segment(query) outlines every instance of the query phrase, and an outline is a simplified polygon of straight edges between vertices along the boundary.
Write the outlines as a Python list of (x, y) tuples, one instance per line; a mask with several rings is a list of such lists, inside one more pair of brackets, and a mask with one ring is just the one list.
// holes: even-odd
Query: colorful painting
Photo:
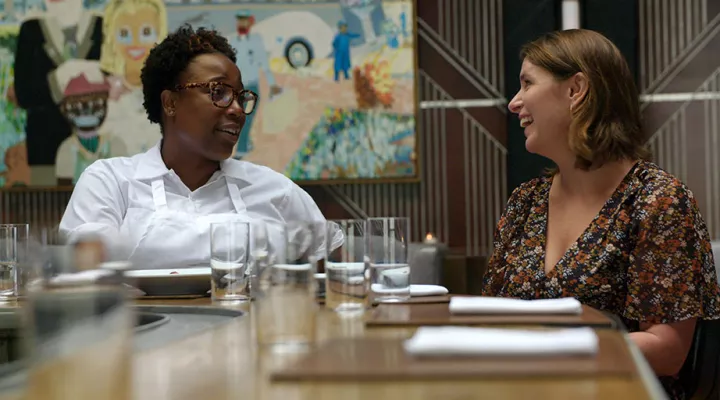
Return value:
[(418, 175), (416, 153), (416, 62), (413, 1), (351, 0), (329, 0), (306, 3), (293, 1), (123, 0), (5, 0), (0, 5), (0, 187), (24, 185), (72, 185), (89, 163), (101, 158), (136, 154), (147, 150), (161, 139), (159, 126), (148, 121), (143, 110), (140, 71), (151, 47), (182, 24), (215, 28), (227, 37), (236, 51), (245, 87), (260, 94), (259, 108), (247, 118), (234, 157), (268, 166), (300, 182), (366, 179), (413, 179)]

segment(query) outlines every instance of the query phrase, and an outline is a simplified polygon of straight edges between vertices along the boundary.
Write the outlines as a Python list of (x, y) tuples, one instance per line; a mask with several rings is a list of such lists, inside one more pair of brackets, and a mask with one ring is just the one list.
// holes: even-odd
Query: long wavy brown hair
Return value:
[(570, 148), (576, 156), (576, 167), (586, 170), (598, 168), (609, 161), (626, 160), (650, 159), (650, 153), (645, 145), (646, 140), (641, 128), (638, 91), (632, 75), (625, 59), (616, 46), (602, 34), (589, 30), (573, 29), (548, 33), (525, 45), (521, 51), (521, 58), (548, 71), (558, 80), (566, 80), (581, 72), (586, 75), (589, 83), (588, 91), (579, 104), (572, 109), (572, 121), (568, 140)]

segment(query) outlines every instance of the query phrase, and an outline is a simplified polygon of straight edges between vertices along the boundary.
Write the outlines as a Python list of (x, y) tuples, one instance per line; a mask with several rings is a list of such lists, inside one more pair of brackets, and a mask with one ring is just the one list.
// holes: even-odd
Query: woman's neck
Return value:
[(615, 190), (636, 162), (638, 160), (619, 160), (609, 162), (598, 168), (590, 170), (584, 170), (576, 167), (574, 164), (570, 165), (560, 166), (558, 172), (555, 176), (553, 186), (556, 186), (556, 192), (568, 197), (579, 196), (600, 196), (605, 197), (615, 191)]
[(208, 182), (211, 177), (220, 167), (220, 163), (215, 161), (208, 160), (196, 153), (184, 150), (179, 143), (163, 138), (161, 146), (161, 157), (167, 168), (173, 170), (190, 191), (194, 191)]

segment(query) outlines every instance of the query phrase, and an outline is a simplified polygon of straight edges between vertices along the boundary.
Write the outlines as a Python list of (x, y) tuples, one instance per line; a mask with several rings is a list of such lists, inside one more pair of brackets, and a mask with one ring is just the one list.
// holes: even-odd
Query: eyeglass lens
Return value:
[[(223, 85), (219, 85), (212, 89), (212, 100), (217, 106), (224, 107), (228, 107), (233, 100), (234, 95), (232, 88)], [(241, 92), (238, 100), (245, 114), (249, 114), (254, 110), (256, 103), (256, 99), (251, 93), (245, 92)]]

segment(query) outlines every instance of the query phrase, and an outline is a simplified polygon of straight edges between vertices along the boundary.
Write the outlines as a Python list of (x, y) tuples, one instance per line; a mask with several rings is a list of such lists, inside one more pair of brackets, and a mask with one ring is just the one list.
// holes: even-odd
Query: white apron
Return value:
[[(199, 216), (183, 211), (168, 209), (164, 181), (161, 177), (152, 182), (152, 193), (155, 210), (150, 216), (150, 221), (140, 237), (131, 239), (134, 247), (130, 254), (129, 260), (133, 263), (135, 269), (152, 269), (185, 268), (195, 266), (209, 267), (210, 259), (210, 224), (216, 222), (228, 222), (232, 221), (247, 222), (253, 222), (247, 213), (246, 206), (242, 200), (238, 186), (225, 178), (227, 186), (235, 211), (234, 213), (223, 213)], [(132, 237), (131, 227), (132, 221), (127, 224), (123, 224), (123, 234)]]

